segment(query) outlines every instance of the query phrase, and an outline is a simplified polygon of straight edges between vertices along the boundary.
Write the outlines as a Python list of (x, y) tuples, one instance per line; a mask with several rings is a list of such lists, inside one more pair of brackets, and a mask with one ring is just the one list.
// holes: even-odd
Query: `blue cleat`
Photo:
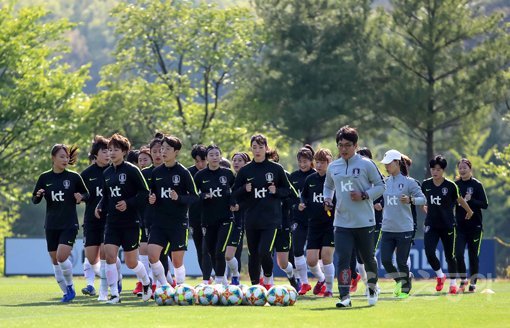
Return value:
[(231, 283), (231, 285), (236, 285), (236, 286), (240, 284), (239, 277), (233, 276), (232, 276)]
[(120, 279), (119, 278), (117, 284), (118, 290), (119, 296), (122, 290), (122, 280)]
[(91, 285), (87, 285), (86, 287), (81, 290), (84, 295), (94, 296), (96, 295), (96, 291), (94, 287)]
[(75, 298), (76, 294), (72, 285), (68, 285), (70, 286), (67, 286), (67, 292), (63, 297), (61, 300), (62, 303), (68, 303), (72, 301)]
[(301, 282), (299, 278), (296, 278), (297, 286), (298, 288), (295, 290), (297, 291), (301, 290), (301, 286), (302, 286)]

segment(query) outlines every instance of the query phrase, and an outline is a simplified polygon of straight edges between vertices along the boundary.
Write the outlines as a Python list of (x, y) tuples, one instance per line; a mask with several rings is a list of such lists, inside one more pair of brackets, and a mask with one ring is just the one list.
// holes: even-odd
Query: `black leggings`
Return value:
[(272, 253), (276, 237), (277, 229), (268, 229), (264, 230), (246, 229), (246, 233), (249, 256), (249, 261), (248, 266), (250, 278), (252, 285), (259, 284), (260, 272), (260, 267), (261, 265), (264, 272), (264, 276), (269, 277), (272, 275), (273, 269), (273, 264)]
[[(390, 278), (393, 278), (397, 283), (402, 281), (402, 292), (409, 293), (410, 289), (409, 278), (409, 268), (407, 264), (411, 246), (413, 231), (407, 232), (383, 232), (381, 242), (381, 261)], [(398, 269), (393, 265), (393, 254), (396, 250), (396, 261)]]
[(448, 265), (448, 270), (447, 277), (451, 279), (457, 278), (457, 262), (455, 256), (455, 247), (456, 231), (455, 227), (448, 229), (439, 229), (428, 226), (426, 226), (424, 236), (424, 245), (427, 259), (433, 270), (436, 271), (441, 269), (440, 262), (435, 253), (439, 240), (442, 242), (446, 261)]
[(205, 236), (205, 243), (208, 254), (211, 261), (217, 277), (224, 276), (225, 272), (226, 265), (225, 256), (225, 252), (230, 235), (232, 231), (233, 226), (233, 222), (224, 222), (217, 225), (213, 225), (207, 226)]
[(192, 237), (196, 248), (198, 260), (199, 265), (202, 272), (203, 280), (209, 280), (211, 276), (212, 268), (212, 264), (211, 259), (206, 249), (204, 241), (204, 237), (202, 229), (200, 222), (196, 223), (195, 222), (191, 224), (192, 232)]
[(464, 280), (467, 279), (467, 270), (464, 257), (464, 252), (467, 245), (470, 267), (470, 284), (475, 285), (477, 281), (479, 270), (479, 256), (480, 248), (483, 236), (483, 230), (464, 232), (457, 230), (456, 246), (456, 250), (455, 250), (458, 269), (459, 274), (460, 278)]

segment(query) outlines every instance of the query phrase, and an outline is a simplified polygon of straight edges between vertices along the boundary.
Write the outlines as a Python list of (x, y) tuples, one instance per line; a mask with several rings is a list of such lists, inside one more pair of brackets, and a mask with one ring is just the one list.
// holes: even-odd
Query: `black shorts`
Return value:
[(308, 230), (307, 239), (307, 250), (318, 249), (322, 249), (322, 247), (335, 247), (334, 238), (334, 230), (333, 226), (309, 226)]
[(148, 244), (156, 244), (164, 248), (165, 251), (171, 250), (171, 252), (178, 251), (186, 251), (188, 242), (188, 229), (187, 224), (184, 224), (171, 229), (152, 228), (148, 239)]
[(240, 226), (238, 226), (234, 225), (231, 232), (227, 246), (238, 247), (241, 243), (242, 239), (244, 235), (244, 229)]
[(126, 252), (132, 251), (138, 249), (140, 241), (141, 235), (141, 230), (139, 226), (129, 227), (110, 227), (107, 225), (105, 229), (105, 237), (104, 244), (110, 244), (118, 246), (122, 246), (123, 250)]
[(46, 229), (45, 232), (47, 244), (47, 248), (48, 252), (53, 252), (57, 250), (59, 244), (67, 245), (72, 247), (74, 245), (78, 231), (78, 228), (72, 228), (68, 229)]
[(292, 244), (292, 235), (290, 229), (291, 228), (286, 228), (282, 229), (278, 229), (274, 245), (276, 252), (289, 252), (290, 249)]
[(83, 239), (84, 245), (85, 247), (94, 246), (100, 246), (104, 241), (105, 231), (105, 227), (103, 226), (97, 226), (89, 227), (86, 225), (84, 225), (84, 230)]
[(145, 228), (145, 226), (142, 226), (140, 227), (141, 231), (141, 235), (140, 242), (143, 243), (147, 243), (148, 241), (148, 231), (149, 233), (148, 229)]

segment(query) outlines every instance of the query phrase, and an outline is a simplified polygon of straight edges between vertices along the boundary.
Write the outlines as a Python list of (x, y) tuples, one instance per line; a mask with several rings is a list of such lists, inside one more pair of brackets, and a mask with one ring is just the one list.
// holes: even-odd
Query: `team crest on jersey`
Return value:
[(272, 183), (274, 181), (274, 177), (273, 173), (269, 172), (265, 174), (265, 178), (268, 183)]
[(473, 187), (468, 187), (467, 190), (468, 195), (469, 194), (473, 194), (474, 190), (473, 191)]
[(352, 173), (353, 177), (358, 177), (360, 174), (360, 168), (353, 168)]
[(441, 190), (443, 195), (446, 196), (448, 192), (448, 188), (444, 187), (443, 186), (442, 190)]
[(178, 185), (180, 182), (180, 176), (178, 175), (173, 175), (172, 177), (172, 181), (174, 185)]
[(69, 189), (70, 185), (70, 181), (68, 180), (64, 180), (63, 183), (63, 185), (65, 189)]
[(127, 180), (127, 175), (125, 173), (121, 173), (120, 175), (119, 173), (119, 180), (120, 184), (125, 184), (125, 183)]
[(398, 186), (399, 191), (402, 191), (404, 188), (404, 184), (403, 183), (399, 183)]
[(226, 185), (228, 181), (226, 176), (221, 176), (220, 175), (219, 180), (222, 185)]

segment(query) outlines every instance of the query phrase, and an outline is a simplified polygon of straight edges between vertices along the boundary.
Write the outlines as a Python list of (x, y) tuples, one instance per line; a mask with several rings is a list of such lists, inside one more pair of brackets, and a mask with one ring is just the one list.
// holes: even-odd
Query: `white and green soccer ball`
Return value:
[(263, 286), (259, 285), (256, 285), (249, 287), (246, 292), (246, 298), (249, 305), (260, 306), (264, 306), (267, 300), (266, 295), (267, 291)]
[(246, 298), (246, 293), (249, 286), (248, 286), (241, 284), (237, 286), (242, 290), (243, 294), (242, 305), (250, 305), (247, 299)]
[(235, 285), (227, 285), (220, 298), (220, 301), (222, 305), (240, 305), (242, 302), (243, 297), (243, 293), (241, 289), (237, 286)]
[(289, 304), (287, 305), (291, 306), (295, 304), (297, 300), (298, 296), (298, 294), (295, 288), (289, 285), (285, 285), (284, 287), (286, 288), (289, 294)]
[(176, 285), (175, 291), (174, 300), (176, 304), (184, 306), (185, 305), (193, 305), (195, 302), (195, 295), (196, 297), (195, 291), (193, 287), (186, 284)]
[(217, 305), (219, 302), (220, 296), (216, 288), (215, 287), (206, 285), (201, 288), (198, 292), (197, 297), (198, 295), (198, 303), (202, 305)]
[(164, 286), (157, 288), (155, 291), (154, 297), (155, 303), (159, 306), (171, 305), (175, 304), (174, 301), (174, 296), (175, 290), (170, 286)]
[(283, 286), (273, 286), (268, 290), (267, 295), (267, 302), (272, 306), (285, 306), (289, 305), (289, 293), (287, 289)]

